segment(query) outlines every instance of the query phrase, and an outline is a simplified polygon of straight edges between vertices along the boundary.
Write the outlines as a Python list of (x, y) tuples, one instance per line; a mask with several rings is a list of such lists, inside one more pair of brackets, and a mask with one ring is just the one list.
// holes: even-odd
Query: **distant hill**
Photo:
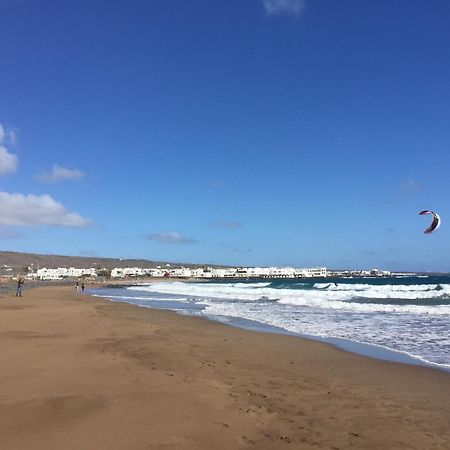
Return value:
[[(149, 268), (167, 264), (167, 262), (153, 261), (142, 259), (129, 259), (107, 258), (79, 256), (45, 255), (39, 254), (0, 251), (0, 272), (6, 264), (16, 272), (23, 272), (32, 265), (35, 269), (44, 267), (49, 268), (65, 267), (84, 268), (90, 268), (90, 267), (111, 269), (115, 267), (134, 267)], [(186, 267), (197, 267), (200, 265), (190, 264), (182, 264)], [(172, 267), (182, 266), (178, 263), (169, 263)]]

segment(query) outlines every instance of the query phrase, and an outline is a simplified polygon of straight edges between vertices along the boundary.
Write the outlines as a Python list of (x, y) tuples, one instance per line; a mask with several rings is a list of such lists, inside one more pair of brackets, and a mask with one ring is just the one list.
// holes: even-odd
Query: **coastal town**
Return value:
[[(169, 264), (148, 268), (136, 267), (96, 268), (92, 267), (88, 268), (63, 267), (51, 268), (44, 267), (40, 268), (29, 267), (25, 277), (29, 280), (55, 281), (69, 279), (85, 278), (90, 279), (135, 279), (156, 278), (179, 279), (283, 279), (340, 277), (391, 276), (390, 271), (376, 269), (368, 270), (351, 270), (341, 271), (329, 270), (325, 267), (305, 268), (281, 267), (212, 267), (208, 266), (196, 267), (173, 267)], [(5, 265), (1, 269), (1, 276), (13, 279), (17, 277), (12, 268)]]
[(92, 268), (81, 269), (60, 267), (55, 269), (41, 268), (27, 274), (27, 279), (52, 280), (58, 280), (66, 278), (89, 277), (97, 277), (102, 274), (113, 279), (136, 278), (167, 278), (190, 279), (218, 279), (241, 278), (292, 278), (315, 277), (327, 277), (327, 269), (323, 267), (303, 269), (271, 267), (228, 267), (224, 268), (208, 267), (199, 267), (195, 268), (183, 267), (173, 267), (169, 264), (166, 265), (153, 268), (127, 267), (123, 268), (114, 268), (110, 271)]

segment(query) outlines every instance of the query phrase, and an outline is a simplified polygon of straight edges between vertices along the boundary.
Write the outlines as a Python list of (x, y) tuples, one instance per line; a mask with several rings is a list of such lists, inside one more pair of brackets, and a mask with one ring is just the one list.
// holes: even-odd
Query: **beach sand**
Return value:
[(73, 287), (46, 287), (24, 291), (22, 299), (9, 296), (0, 298), (0, 449), (84, 450), (185, 449), (192, 450), (281, 449), (450, 449), (450, 374), (431, 369), (379, 361), (347, 353), (325, 344), (293, 337), (241, 330), (207, 320), (101, 300), (76, 293)]

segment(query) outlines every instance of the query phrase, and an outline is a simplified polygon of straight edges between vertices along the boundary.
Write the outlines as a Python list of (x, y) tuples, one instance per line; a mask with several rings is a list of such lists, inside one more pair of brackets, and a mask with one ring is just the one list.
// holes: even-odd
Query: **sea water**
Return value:
[(243, 327), (267, 331), (299, 335), (328, 342), (351, 351), (373, 357), (414, 364), (430, 365), (450, 371), (450, 277), (415, 276), (413, 277), (343, 278), (275, 280), (186, 282), (172, 281), (142, 284), (118, 289), (104, 289), (91, 291), (92, 294), (145, 307), (169, 309), (188, 314), (198, 315)]

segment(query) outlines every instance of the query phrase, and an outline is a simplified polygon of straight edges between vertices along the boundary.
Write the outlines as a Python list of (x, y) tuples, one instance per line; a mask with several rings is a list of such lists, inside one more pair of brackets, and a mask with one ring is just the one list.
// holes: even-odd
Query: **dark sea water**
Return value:
[(90, 292), (93, 294), (146, 307), (169, 309), (183, 313), (203, 316), (242, 327), (281, 333), (295, 334), (325, 341), (354, 352), (374, 357), (413, 364), (428, 365), (450, 371), (450, 276), (416, 277), (388, 277), (263, 280), (244, 281), (240, 280), (215, 281), (186, 283), (175, 281), (151, 283), (119, 289), (103, 289)]

